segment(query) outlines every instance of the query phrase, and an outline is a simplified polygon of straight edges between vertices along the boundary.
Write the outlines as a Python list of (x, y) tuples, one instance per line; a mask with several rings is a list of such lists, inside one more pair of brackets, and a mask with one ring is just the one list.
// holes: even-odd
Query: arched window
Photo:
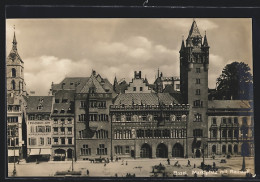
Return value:
[(222, 148), (222, 153), (225, 154), (226, 152), (226, 145), (223, 145)]
[(16, 77), (16, 69), (14, 68), (12, 68), (12, 77)]
[(213, 145), (212, 148), (212, 153), (216, 153), (216, 145)]
[(11, 82), (11, 89), (15, 90), (15, 81), (13, 79)]
[(238, 153), (238, 145), (236, 143), (234, 146), (234, 153)]

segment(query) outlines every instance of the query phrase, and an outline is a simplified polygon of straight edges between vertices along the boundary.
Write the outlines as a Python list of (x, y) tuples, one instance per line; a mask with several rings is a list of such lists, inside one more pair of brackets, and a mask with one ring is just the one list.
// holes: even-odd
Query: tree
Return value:
[(216, 89), (216, 93), (214, 94), (216, 99), (223, 99), (227, 100), (231, 99), (240, 100), (246, 100), (253, 99), (253, 77), (249, 70), (251, 70), (248, 65), (242, 62), (233, 62), (233, 63), (226, 65), (221, 74), (218, 79), (217, 77)]

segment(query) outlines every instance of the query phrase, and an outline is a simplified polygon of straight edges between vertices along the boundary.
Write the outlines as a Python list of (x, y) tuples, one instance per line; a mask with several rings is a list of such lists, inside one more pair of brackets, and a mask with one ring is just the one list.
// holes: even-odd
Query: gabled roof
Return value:
[(88, 93), (90, 88), (93, 87), (95, 87), (95, 92), (98, 93), (106, 93), (106, 92), (102, 86), (101, 86), (100, 82), (98, 82), (97, 78), (92, 74), (88, 81), (86, 83), (80, 91), (80, 93)]
[[(39, 113), (43, 112), (41, 113), (51, 112), (52, 108), (53, 100), (53, 96), (30, 96), (28, 97), (27, 106), (27, 113)], [(38, 106), (42, 106), (42, 109), (40, 110), (37, 109)]]
[(250, 103), (250, 101), (248, 100), (211, 100), (213, 101), (208, 101), (208, 108), (211, 109), (239, 109), (244, 108), (244, 109), (248, 108), (247, 109), (251, 108)]
[(116, 99), (114, 103), (114, 105), (118, 105), (122, 104), (127, 105), (138, 104), (138, 105), (142, 104), (147, 105), (159, 105), (159, 102), (164, 104), (169, 105), (173, 103), (176, 104), (178, 104), (177, 100), (167, 93), (157, 93), (159, 94), (151, 93), (128, 93), (124, 94), (119, 94)]
[(194, 20), (192, 24), (191, 28), (189, 32), (189, 37), (202, 37), (200, 33), (195, 20)]
[(65, 79), (63, 80), (58, 84), (53, 84), (52, 86), (52, 90), (63, 90), (61, 89), (68, 90), (76, 90), (80, 89), (81, 90), (82, 88), (88, 80), (90, 78), (88, 77), (65, 77), (67, 78), (63, 78)]

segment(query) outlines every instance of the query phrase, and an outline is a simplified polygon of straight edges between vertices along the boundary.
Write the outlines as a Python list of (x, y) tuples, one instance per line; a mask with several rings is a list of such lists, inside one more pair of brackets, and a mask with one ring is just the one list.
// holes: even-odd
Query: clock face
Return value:
[(14, 53), (10, 53), (10, 56), (12, 60), (16, 57), (16, 54)]

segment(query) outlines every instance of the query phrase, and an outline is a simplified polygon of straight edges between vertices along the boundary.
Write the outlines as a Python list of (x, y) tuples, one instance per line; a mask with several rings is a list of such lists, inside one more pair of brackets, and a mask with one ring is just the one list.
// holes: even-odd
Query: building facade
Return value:
[(243, 100), (213, 100), (209, 102), (208, 115), (209, 128), (208, 135), (208, 151), (210, 156), (215, 155), (234, 155), (239, 156), (243, 155), (248, 156), (254, 156), (254, 124), (253, 117), (252, 102)]
[(60, 90), (54, 93), (54, 103), (51, 116), (52, 126), (52, 160), (70, 160), (75, 157), (74, 156), (75, 146), (74, 129), (74, 98), (75, 90)]
[(52, 127), (51, 112), (53, 108), (53, 104), (54, 100), (53, 96), (30, 96), (28, 97), (27, 108), (27, 144), (28, 142), (27, 151), (27, 160), (28, 162), (33, 161), (46, 161), (50, 160), (52, 153)]

